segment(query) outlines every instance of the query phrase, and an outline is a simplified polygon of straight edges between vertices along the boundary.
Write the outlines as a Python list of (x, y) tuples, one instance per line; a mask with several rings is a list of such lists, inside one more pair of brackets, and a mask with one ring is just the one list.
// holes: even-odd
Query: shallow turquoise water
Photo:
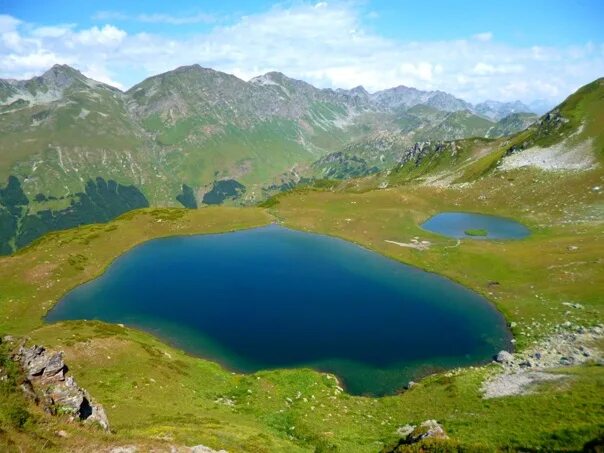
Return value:
[(295, 231), (276, 226), (271, 226), (232, 233), (164, 238), (142, 244), (117, 259), (102, 276), (69, 292), (46, 317), (48, 321), (72, 319), (95, 319), (131, 325), (153, 333), (193, 354), (219, 362), (230, 369), (245, 372), (284, 367), (308, 367), (336, 373), (350, 393), (380, 395), (394, 393), (409, 381), (436, 369), (456, 367), (488, 360), (499, 350), (509, 347), (510, 337), (503, 318), (484, 298), (444, 278), (394, 261), (343, 240)]
[[(455, 238), (490, 239), (521, 239), (530, 235), (530, 230), (523, 225), (513, 220), (496, 216), (480, 214), (459, 212), (443, 212), (432, 217), (422, 224), (422, 228), (432, 232)], [(468, 230), (477, 230), (487, 230), (487, 236), (470, 236), (465, 233)]]

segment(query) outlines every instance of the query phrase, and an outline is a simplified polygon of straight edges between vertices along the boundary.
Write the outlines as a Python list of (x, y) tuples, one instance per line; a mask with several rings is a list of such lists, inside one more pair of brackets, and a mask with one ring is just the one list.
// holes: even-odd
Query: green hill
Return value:
[[(166, 186), (170, 174), (187, 170), (180, 150), (215, 133), (196, 123), (174, 132), (173, 127), (184, 117), (211, 117), (179, 78), (223, 78), (195, 67), (173, 77), (155, 79), (143, 87), (148, 104), (97, 85), (99, 109), (114, 105), (129, 118), (123, 133), (150, 146), (140, 150), (159, 166), (158, 189), (145, 179), (138, 188), (121, 179), (84, 179), (83, 188), (62, 192), (37, 188), (34, 151), (10, 168), (29, 169), (29, 176), (9, 176), (0, 189), (0, 233), (9, 238), (4, 253), (51, 229), (114, 220), (45, 234), (19, 252), (0, 258), (0, 330), (4, 336), (0, 346), (0, 450), (50, 451), (189, 451), (193, 444), (243, 452), (508, 451), (592, 451), (601, 443), (604, 414), (602, 410), (604, 318), (602, 257), (604, 253), (603, 212), (604, 79), (583, 87), (524, 131), (495, 139), (482, 137), (404, 143), (412, 138), (393, 131), (364, 130), (370, 140), (354, 139), (349, 146), (360, 154), (324, 150), (306, 169), (318, 176), (349, 179), (309, 181), (296, 165), (284, 173), (290, 180), (277, 180), (283, 191), (261, 207), (206, 207), (200, 210), (151, 207), (124, 212), (161, 201), (147, 196)], [(342, 238), (403, 263), (445, 276), (485, 297), (503, 314), (515, 340), (512, 362), (490, 363), (452, 370), (436, 370), (401, 393), (381, 398), (349, 395), (332, 375), (308, 369), (266, 370), (251, 374), (234, 373), (214, 362), (189, 355), (138, 329), (95, 321), (44, 322), (44, 315), (67, 291), (100, 275), (119, 255), (145, 241), (166, 236), (226, 232), (275, 222), (291, 228)], [(53, 351), (62, 351), (70, 373), (106, 410), (112, 433), (74, 419), (61, 406), (50, 415), (28, 397), (27, 377), (13, 359), (20, 343), (41, 344)], [(421, 226), (425, 220), (442, 211), (476, 212), (512, 218), (528, 226), (532, 235), (519, 241), (455, 239), (427, 232)], [(11, 85), (2, 89), (15, 111), (3, 119), (2, 127), (24, 131), (24, 137), (36, 137), (27, 116), (62, 89), (69, 97), (88, 90), (86, 81), (73, 74), (65, 85), (62, 75), (45, 90)], [(250, 194), (254, 184), (222, 173), (214, 176), (203, 192), (176, 176), (170, 200), (192, 208), (201, 203), (213, 204)], [(272, 115), (273, 107), (236, 116), (231, 105), (221, 96), (214, 112), (235, 116), (221, 133), (245, 141), (249, 131), (266, 120), (254, 116), (254, 127), (246, 123), (253, 115)], [(281, 121), (304, 128), (305, 140), (322, 140), (318, 120), (310, 125), (310, 112), (336, 94), (326, 93), (306, 110), (281, 113)], [(428, 420), (436, 420), (450, 439), (429, 439), (407, 446), (408, 431), (416, 432)], [(65, 174), (76, 175), (75, 147), (67, 134), (55, 158)], [(292, 96), (296, 83), (273, 76), (257, 85)], [(49, 127), (69, 105), (55, 99), (44, 103), (49, 112), (42, 127)], [(410, 116), (440, 116), (439, 112), (419, 106), (403, 113)], [(481, 124), (462, 112), (449, 124)], [(78, 124), (73, 110), (62, 124), (75, 133)], [(390, 127), (402, 114), (379, 112)], [(306, 97), (321, 96), (302, 84), (297, 90)], [(121, 161), (120, 178), (130, 170), (131, 161)], [(227, 77), (212, 89), (238, 82)], [(504, 395), (487, 397), (492, 385)], [(374, 173), (374, 160), (388, 168)], [(104, 159), (89, 151), (89, 159)], [(62, 172), (52, 182), (60, 186)], [(375, 114), (364, 110), (359, 119)], [(174, 95), (157, 93), (163, 87)]]
[[(142, 202), (157, 206), (200, 206), (206, 200), (219, 200), (233, 204), (253, 204), (276, 192), (312, 178), (345, 178), (373, 174), (378, 170), (407, 163), (417, 142), (430, 142), (429, 148), (446, 140), (509, 134), (524, 126), (528, 120), (520, 115), (505, 118), (497, 124), (461, 108), (473, 108), (468, 104), (442, 92), (424, 92), (403, 87), (372, 94), (362, 89), (352, 90), (319, 89), (276, 72), (268, 73), (246, 82), (231, 75), (194, 65), (183, 67), (147, 79), (124, 92), (90, 79), (70, 67), (57, 65), (39, 77), (24, 81), (0, 80), (0, 181), (15, 176), (28, 201), (17, 215), (13, 212), (2, 231), (4, 253), (27, 243), (44, 232), (108, 218), (129, 206), (140, 207)], [(130, 187), (140, 193), (135, 204), (122, 199), (114, 209), (103, 202), (95, 215), (81, 215), (81, 201), (89, 182), (99, 179), (123, 188)], [(215, 187), (226, 184), (239, 187), (232, 195), (213, 197)], [(541, 128), (558, 128), (552, 117), (539, 123)], [(1, 215), (8, 220), (7, 208), (5, 204)], [(537, 127), (534, 133), (537, 140), (541, 133)]]

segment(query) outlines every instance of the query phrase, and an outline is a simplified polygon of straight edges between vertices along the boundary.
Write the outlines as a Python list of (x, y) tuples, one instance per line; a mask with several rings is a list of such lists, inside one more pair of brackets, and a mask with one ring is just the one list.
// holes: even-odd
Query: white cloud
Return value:
[[(276, 70), (322, 87), (350, 88), (361, 84), (371, 91), (399, 85), (413, 86), (422, 89), (441, 89), (473, 102), (491, 98), (503, 100), (520, 99), (526, 101), (543, 98), (556, 102), (580, 86), (604, 74), (604, 42), (555, 48), (540, 46), (514, 46), (493, 40), (490, 31), (452, 41), (402, 42), (385, 38), (364, 27), (365, 13), (350, 3), (321, 3), (277, 6), (263, 13), (241, 17), (227, 26), (216, 26), (209, 32), (178, 38), (152, 33), (129, 34), (125, 29), (112, 25), (112, 21), (125, 20), (126, 16), (110, 12), (101, 13), (108, 24), (85, 29), (53, 24), (38, 28), (8, 16), (0, 16), (0, 77), (28, 77), (36, 70), (42, 71), (55, 62), (72, 64), (91, 77), (128, 87), (145, 77), (183, 65), (196, 63), (231, 73), (246, 79), (271, 70)], [(145, 20), (152, 22), (182, 20), (181, 16), (148, 15)]]
[(478, 41), (485, 42), (491, 41), (493, 37), (493, 34), (490, 32), (482, 32), (484, 33), (479, 33), (474, 35), (473, 38)]
[(474, 67), (472, 72), (477, 75), (482, 76), (488, 76), (498, 74), (519, 74), (524, 72), (524, 67), (519, 64), (491, 64), (479, 62)]
[(36, 28), (31, 32), (32, 36), (40, 38), (57, 38), (63, 36), (73, 29), (77, 25), (73, 24), (67, 24), (69, 25), (45, 26)]
[(94, 20), (107, 21), (136, 21), (146, 23), (153, 23), (175, 25), (193, 24), (202, 23), (211, 23), (216, 21), (216, 19), (213, 15), (201, 12), (192, 14), (179, 16), (167, 14), (153, 13), (155, 14), (144, 14), (130, 15), (117, 11), (98, 11), (93, 17)]
[(201, 13), (188, 16), (175, 16), (163, 14), (142, 14), (136, 17), (138, 21), (150, 23), (163, 23), (173, 25), (177, 25), (201, 23), (210, 23), (215, 20), (212, 15)]
[(106, 25), (101, 28), (95, 26), (89, 29), (78, 32), (71, 37), (74, 42), (87, 46), (114, 46), (118, 45), (123, 41), (127, 34), (125, 31), (121, 30), (114, 26), (110, 25)]
[(9, 15), (0, 14), (0, 33), (12, 32), (16, 30), (18, 25), (21, 24), (21, 21)]

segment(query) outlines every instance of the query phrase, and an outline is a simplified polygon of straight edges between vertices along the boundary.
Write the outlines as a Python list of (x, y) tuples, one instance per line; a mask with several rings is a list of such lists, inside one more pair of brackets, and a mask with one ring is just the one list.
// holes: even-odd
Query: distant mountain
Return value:
[(74, 85), (86, 86), (91, 89), (100, 88), (118, 92), (115, 88), (87, 78), (78, 71), (66, 65), (56, 65), (40, 76), (27, 80), (0, 79), (0, 102), (4, 105), (12, 105), (16, 102), (23, 104), (38, 104), (49, 103), (61, 99), (66, 89)]
[(512, 113), (499, 120), (492, 128), (487, 131), (486, 136), (490, 138), (496, 138), (511, 135), (527, 128), (538, 120), (539, 118), (536, 114), (530, 113)]
[(397, 87), (384, 90), (369, 95), (369, 99), (381, 108), (389, 110), (397, 110), (406, 109), (418, 105), (425, 105), (430, 106), (442, 111), (452, 112), (471, 108), (470, 104), (447, 93), (440, 91), (423, 91), (404, 86)]
[[(517, 113), (509, 115), (501, 120), (487, 134), (493, 137), (529, 123), (528, 127), (514, 134), (497, 139), (476, 138), (450, 141), (422, 141), (398, 151), (398, 163), (393, 167), (376, 175), (373, 182), (376, 187), (408, 183), (412, 181), (439, 185), (472, 182), (491, 172), (503, 172), (525, 168), (534, 168), (543, 171), (553, 171), (560, 179), (566, 175), (576, 175), (578, 171), (589, 172), (592, 181), (599, 181), (602, 177), (593, 171), (597, 171), (601, 174), (604, 163), (604, 130), (602, 126), (604, 115), (604, 77), (581, 88), (540, 118), (533, 114)], [(596, 185), (590, 190), (599, 190), (600, 185)]]
[(443, 120), (433, 127), (427, 128), (417, 132), (416, 137), (418, 141), (441, 140), (453, 140), (468, 137), (482, 137), (486, 136), (490, 128), (494, 126), (493, 122), (480, 116), (475, 114), (468, 110), (450, 112)]
[[(443, 140), (476, 136), (485, 137), (495, 123), (476, 113), (474, 106), (450, 94), (439, 91), (424, 91), (402, 86), (371, 93), (360, 86), (349, 90), (320, 89), (277, 72), (270, 72), (246, 82), (232, 75), (195, 65), (182, 67), (146, 79), (125, 92), (88, 78), (70, 66), (56, 65), (40, 76), (25, 81), (0, 80), (0, 185), (14, 175), (28, 202), (20, 207), (19, 220), (41, 211), (46, 213), (35, 228), (40, 232), (78, 221), (55, 222), (52, 217), (84, 199), (80, 196), (92, 190), (88, 182), (108, 181), (107, 200), (117, 200), (113, 194), (135, 188), (135, 204), (171, 205), (191, 207), (211, 203), (254, 203), (266, 195), (268, 188), (282, 188), (305, 177), (348, 177), (370, 172), (396, 162), (402, 151), (419, 140)], [(518, 120), (501, 129), (500, 133), (512, 133), (524, 123)], [(82, 217), (82, 222), (105, 218), (100, 214)], [(17, 244), (15, 237), (34, 238), (19, 230), (10, 240)], [(128, 197), (117, 205), (131, 206)]]
[(555, 104), (549, 101), (544, 100), (542, 99), (538, 99), (540, 100), (535, 100), (529, 103), (530, 110), (529, 111), (533, 112), (539, 115), (541, 115), (547, 112), (556, 106), (555, 105)]
[(474, 112), (489, 119), (497, 121), (513, 113), (531, 113), (534, 111), (528, 106), (519, 101), (509, 102), (501, 102), (489, 100), (475, 105), (473, 109)]

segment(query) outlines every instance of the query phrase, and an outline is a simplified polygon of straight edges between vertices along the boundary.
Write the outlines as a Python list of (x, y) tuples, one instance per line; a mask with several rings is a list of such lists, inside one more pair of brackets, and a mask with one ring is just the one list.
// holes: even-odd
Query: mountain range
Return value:
[[(23, 192), (16, 199), (28, 201), (20, 205), (5, 204), (0, 214), (12, 220), (6, 224), (4, 252), (23, 246), (46, 231), (114, 216), (126, 209), (148, 205), (183, 205), (190, 208), (201, 204), (257, 202), (279, 190), (305, 180), (326, 177), (342, 178), (375, 172), (398, 162), (407, 149), (418, 142), (452, 140), (470, 137), (494, 138), (519, 132), (538, 118), (521, 102), (505, 103), (490, 101), (474, 105), (441, 91), (424, 91), (401, 86), (369, 94), (362, 86), (347, 90), (322, 89), (273, 71), (246, 82), (232, 75), (195, 65), (182, 67), (148, 78), (124, 92), (89, 78), (67, 65), (55, 65), (41, 76), (26, 80), (0, 80), (0, 180), (7, 181), (12, 193)], [(344, 169), (334, 169), (332, 164), (344, 161)]]

